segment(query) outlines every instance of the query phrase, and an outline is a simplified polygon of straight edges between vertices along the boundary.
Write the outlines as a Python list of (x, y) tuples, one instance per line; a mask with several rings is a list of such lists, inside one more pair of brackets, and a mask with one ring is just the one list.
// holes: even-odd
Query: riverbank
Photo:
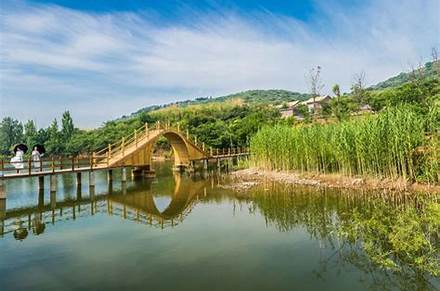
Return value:
[(369, 178), (361, 177), (351, 177), (335, 174), (298, 173), (296, 172), (274, 171), (270, 171), (257, 168), (249, 168), (232, 172), (231, 175), (234, 181), (229, 187), (238, 191), (245, 191), (267, 180), (290, 184), (304, 185), (318, 187), (338, 188), (347, 189), (387, 190), (400, 191), (408, 191), (434, 193), (440, 193), (440, 185), (432, 185), (417, 183), (409, 183), (402, 179), (398, 180)]

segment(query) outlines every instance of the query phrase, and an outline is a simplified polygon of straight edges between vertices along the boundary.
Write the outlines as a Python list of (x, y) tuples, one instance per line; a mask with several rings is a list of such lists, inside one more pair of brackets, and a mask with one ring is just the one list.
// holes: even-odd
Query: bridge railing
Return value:
[(197, 139), (197, 136), (190, 134), (188, 130), (183, 133), (178, 123), (177, 126), (173, 126), (168, 122), (164, 123), (159, 121), (152, 125), (146, 123), (141, 127), (135, 130), (130, 134), (124, 137), (120, 140), (114, 143), (109, 145), (98, 152), (94, 153), (95, 158), (97, 162), (97, 166), (100, 164), (104, 164), (109, 161), (112, 157), (119, 156), (124, 156), (125, 152), (132, 148), (133, 146), (137, 147), (139, 142), (153, 134), (155, 130), (172, 130), (179, 133), (195, 146), (205, 153), (207, 157), (218, 157), (232, 155), (245, 154), (249, 152), (249, 149), (244, 147), (234, 147), (223, 149), (216, 149), (207, 147)]
[(83, 155), (79, 156), (74, 156), (66, 157), (60, 156), (44, 157), (39, 160), (41, 161), (34, 161), (30, 158), (24, 159), (20, 161), (13, 162), (4, 158), (0, 160), (0, 172), (2, 175), (13, 174), (19, 174), (24, 176), (39, 173), (53, 173), (63, 171), (69, 172), (81, 169), (95, 169), (98, 165), (93, 159), (93, 155)]

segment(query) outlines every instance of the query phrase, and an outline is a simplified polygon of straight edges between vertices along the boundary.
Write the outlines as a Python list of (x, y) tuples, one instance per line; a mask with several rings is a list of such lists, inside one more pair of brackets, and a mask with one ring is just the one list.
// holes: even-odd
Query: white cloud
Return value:
[(215, 95), (256, 88), (281, 88), (299, 91), (307, 91), (304, 75), (309, 68), (318, 65), (323, 66), (323, 76), (328, 89), (334, 83), (340, 83), (343, 89), (349, 89), (353, 74), (365, 70), (370, 85), (408, 68), (410, 63), (415, 64), (423, 57), (429, 56), (430, 48), (440, 44), (439, 2), (434, 0), (377, 1), (350, 8), (331, 4), (320, 4), (315, 15), (305, 23), (292, 18), (263, 12), (251, 15), (239, 15), (225, 11), (190, 15), (186, 23), (158, 23), (149, 18), (148, 14), (119, 13), (93, 14), (48, 5), (32, 5), (25, 2), (15, 6), (10, 5), (1, 11), (0, 82), (1, 116), (10, 115), (23, 119), (36, 118), (40, 125), (45, 125), (65, 109), (70, 109), (81, 126), (96, 125), (105, 120), (129, 113), (146, 105), (200, 96)]

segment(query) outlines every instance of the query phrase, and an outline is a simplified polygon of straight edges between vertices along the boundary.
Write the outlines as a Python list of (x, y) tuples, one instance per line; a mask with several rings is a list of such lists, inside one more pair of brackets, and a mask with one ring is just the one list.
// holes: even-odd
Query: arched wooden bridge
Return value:
[(146, 124), (129, 135), (97, 152), (95, 152), (88, 156), (84, 156), (56, 158), (44, 158), (37, 168), (31, 159), (21, 162), (22, 168), (18, 172), (11, 162), (2, 160), (0, 167), (0, 179), (8, 179), (35, 176), (41, 176), (77, 172), (100, 170), (131, 167), (135, 173), (140, 174), (145, 173), (148, 175), (152, 174), (151, 166), (153, 154), (154, 146), (160, 137), (165, 137), (170, 144), (174, 155), (174, 166), (176, 170), (182, 170), (184, 169), (193, 170), (196, 161), (202, 161), (204, 168), (207, 168), (209, 161), (214, 161), (219, 165), (221, 161), (226, 160), (237, 159), (248, 156), (249, 152), (247, 148), (238, 147), (223, 149), (219, 149), (207, 148), (204, 143), (198, 142), (196, 137), (191, 136), (188, 131), (182, 132), (179, 127), (172, 127), (168, 124), (162, 124), (158, 122), (152, 126)]

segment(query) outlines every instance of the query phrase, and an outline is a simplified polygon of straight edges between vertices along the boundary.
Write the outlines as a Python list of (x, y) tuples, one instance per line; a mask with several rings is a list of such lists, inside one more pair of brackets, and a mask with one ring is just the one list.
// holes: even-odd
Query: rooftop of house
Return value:
[(314, 98), (312, 97), (308, 99), (305, 101), (303, 102), (306, 104), (319, 103), (328, 99), (328, 100), (332, 98), (328, 95), (324, 95), (326, 96), (318, 96)]
[(285, 110), (290, 109), (294, 107), (300, 103), (302, 101), (296, 100), (294, 101), (293, 101), (286, 103), (281, 104), (276, 106), (276, 108), (280, 109), (281, 110)]

